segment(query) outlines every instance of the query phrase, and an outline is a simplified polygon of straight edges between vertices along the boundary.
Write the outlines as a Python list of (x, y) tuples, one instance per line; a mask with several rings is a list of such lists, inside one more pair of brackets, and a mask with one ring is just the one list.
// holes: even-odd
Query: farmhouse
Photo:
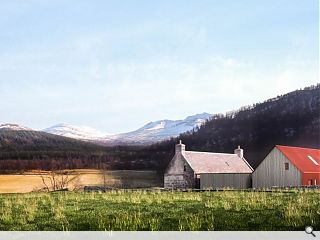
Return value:
[(256, 169), (253, 174), (253, 188), (270, 187), (275, 187), (273, 186), (283, 187), (307, 185), (320, 185), (320, 149), (315, 149), (285, 146), (276, 145), (273, 149), (265, 158)]
[(251, 187), (251, 175), (253, 171), (251, 167), (243, 157), (243, 149), (240, 149), (240, 145), (234, 152), (234, 154), (204, 152), (185, 151), (185, 145), (181, 142), (175, 146), (175, 154), (173, 158), (170, 162), (164, 174), (164, 188), (175, 189), (198, 188), (202, 189), (215, 188), (229, 187), (238, 189)]

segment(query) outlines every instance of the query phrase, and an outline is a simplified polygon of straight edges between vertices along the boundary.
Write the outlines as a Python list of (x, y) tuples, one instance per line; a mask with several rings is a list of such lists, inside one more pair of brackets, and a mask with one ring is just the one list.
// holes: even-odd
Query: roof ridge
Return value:
[(314, 148), (310, 148), (302, 147), (292, 146), (280, 145), (276, 145), (276, 147), (281, 147), (290, 148), (301, 149), (316, 150), (320, 151), (320, 149)]
[(210, 154), (214, 154), (229, 155), (236, 155), (238, 154), (230, 153), (222, 153), (210, 152), (206, 152), (192, 151), (186, 151), (184, 152), (195, 153), (201, 153)]
[(245, 158), (241, 158), (236, 154), (224, 153), (202, 152), (190, 151), (181, 152), (182, 157), (186, 161), (196, 174), (205, 173), (203, 172), (212, 173), (252, 173), (253, 171), (252, 167), (248, 163)]

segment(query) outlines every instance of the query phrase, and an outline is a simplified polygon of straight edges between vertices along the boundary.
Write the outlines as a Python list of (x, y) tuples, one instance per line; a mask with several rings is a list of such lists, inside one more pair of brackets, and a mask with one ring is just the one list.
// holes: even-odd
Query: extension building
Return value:
[(234, 154), (222, 153), (201, 152), (189, 151), (185, 151), (185, 145), (180, 142), (180, 143), (175, 146), (175, 154), (173, 158), (170, 162), (164, 174), (164, 187), (168, 189), (187, 189), (191, 188), (210, 189), (228, 187), (237, 189), (250, 188), (252, 185), (252, 175), (253, 170), (243, 156), (243, 149), (240, 149), (240, 145), (234, 152)]
[(252, 177), (254, 188), (285, 187), (307, 185), (320, 185), (320, 150), (318, 149), (303, 148), (297, 147), (282, 146), (276, 145), (273, 149), (265, 158), (255, 170)]

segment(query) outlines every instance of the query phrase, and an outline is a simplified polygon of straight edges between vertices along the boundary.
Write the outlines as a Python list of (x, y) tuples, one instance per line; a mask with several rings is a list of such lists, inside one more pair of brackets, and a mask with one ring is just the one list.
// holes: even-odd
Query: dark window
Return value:
[(184, 165), (184, 171), (186, 171), (186, 165)]
[(285, 163), (285, 170), (289, 170), (289, 163)]

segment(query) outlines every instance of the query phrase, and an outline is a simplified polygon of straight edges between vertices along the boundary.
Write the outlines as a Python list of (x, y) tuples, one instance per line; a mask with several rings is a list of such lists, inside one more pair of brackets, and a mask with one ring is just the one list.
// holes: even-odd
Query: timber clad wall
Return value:
[[(290, 186), (298, 186), (302, 185), (301, 182), (302, 177), (300, 171), (287, 159), (285, 155), (276, 148), (274, 148), (255, 170), (252, 175), (253, 187), (255, 188), (270, 187), (277, 186), (281, 187)], [(285, 163), (289, 163), (289, 170), (285, 170)]]
[(203, 189), (218, 188), (231, 187), (237, 189), (242, 189), (249, 188), (252, 186), (251, 181), (251, 175), (249, 172), (248, 174), (244, 173), (232, 173), (234, 174), (226, 173), (202, 173), (204, 174), (200, 174), (200, 188)]

